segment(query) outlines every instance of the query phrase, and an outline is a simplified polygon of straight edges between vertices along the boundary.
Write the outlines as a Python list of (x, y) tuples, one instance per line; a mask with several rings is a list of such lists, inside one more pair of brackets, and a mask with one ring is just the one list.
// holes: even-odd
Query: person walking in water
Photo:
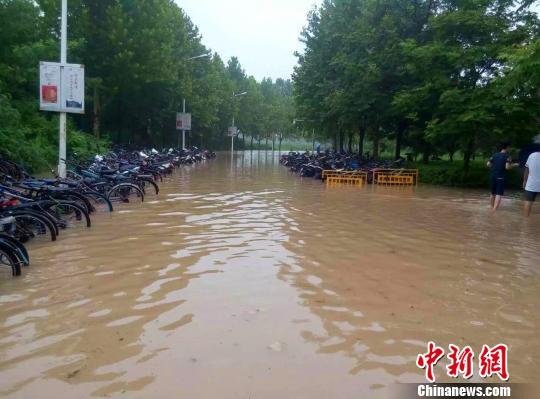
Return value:
[(530, 155), (526, 163), (525, 168), (524, 181), (523, 185), (525, 192), (525, 198), (524, 213), (526, 217), (529, 217), (531, 213), (533, 203), (540, 192), (540, 149)]
[(490, 178), (491, 176), (491, 206), (493, 213), (499, 208), (505, 192), (506, 180), (506, 172), (512, 168), (512, 160), (509, 153), (510, 145), (509, 143), (503, 143), (500, 147), (500, 151), (492, 156), (486, 165), (491, 168)]

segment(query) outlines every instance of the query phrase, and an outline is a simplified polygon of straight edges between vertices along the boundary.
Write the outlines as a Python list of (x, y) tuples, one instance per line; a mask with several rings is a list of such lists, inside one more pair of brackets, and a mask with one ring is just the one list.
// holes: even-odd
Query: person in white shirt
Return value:
[(524, 210), (525, 216), (529, 217), (531, 213), (533, 203), (540, 192), (540, 150), (531, 154), (528, 159), (525, 168), (524, 181), (523, 186), (525, 190), (525, 203)]

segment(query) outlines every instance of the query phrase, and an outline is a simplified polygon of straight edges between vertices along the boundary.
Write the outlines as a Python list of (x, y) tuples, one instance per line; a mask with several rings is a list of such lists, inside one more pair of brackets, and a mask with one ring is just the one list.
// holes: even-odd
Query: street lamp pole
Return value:
[[(211, 57), (213, 53), (209, 52), (211, 53), (207, 53), (188, 58), (187, 59), (186, 61), (188, 61), (202, 58)], [(185, 129), (183, 127), (182, 132), (182, 149), (185, 149), (186, 147), (185, 133), (186, 133)], [(183, 114), (187, 113), (186, 112), (186, 100), (187, 99), (183, 98)], [(180, 136), (178, 140), (180, 147)]]
[[(233, 105), (233, 111), (231, 135), (231, 158), (234, 154), (234, 146), (235, 128), (235, 117), (234, 112), (235, 112), (234, 108), (234, 104)], [(234, 103), (234, 99), (241, 96), (247, 95), (247, 92), (237, 93), (233, 93), (232, 98)]]
[(233, 114), (232, 123), (232, 127), (233, 129), (231, 131), (231, 156), (233, 156), (234, 152), (234, 136), (236, 132), (234, 132), (235, 122), (235, 118)]
[(192, 60), (202, 58), (209, 57), (213, 54), (211, 52), (209, 53), (203, 54), (196, 56), (188, 58), (187, 60)]
[[(185, 137), (185, 130), (183, 127), (182, 132), (182, 149), (184, 149), (186, 148)], [(183, 102), (183, 112), (185, 115), (186, 111), (186, 100), (184, 97)]]
[[(58, 174), (60, 178), (66, 178), (66, 160), (67, 156), (66, 133), (66, 112), (60, 112), (59, 119), (59, 153)], [(61, 9), (61, 43), (60, 60), (61, 64), (67, 64), (67, 0), (62, 0)]]

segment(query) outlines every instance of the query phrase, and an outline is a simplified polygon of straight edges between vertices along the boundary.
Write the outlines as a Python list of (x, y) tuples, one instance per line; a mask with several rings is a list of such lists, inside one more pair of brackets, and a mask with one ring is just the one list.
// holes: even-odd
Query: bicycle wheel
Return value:
[(44, 216), (32, 212), (22, 211), (17, 211), (10, 214), (14, 219), (14, 222), (3, 226), (3, 232), (13, 237), (19, 241), (24, 243), (32, 239), (39, 242), (56, 241), (57, 235), (55, 229), (49, 220)]
[(133, 184), (129, 183), (122, 183), (113, 187), (109, 192), (107, 196), (110, 201), (114, 203), (119, 203), (144, 202), (144, 194), (142, 190), (137, 186)]
[(42, 206), (50, 216), (57, 220), (59, 226), (62, 228), (74, 227), (80, 225), (86, 225), (87, 229), (91, 227), (91, 220), (87, 211), (77, 203), (66, 201), (52, 201), (42, 205)]
[(99, 193), (95, 192), (84, 192), (84, 196), (88, 199), (95, 211), (95, 212), (100, 213), (109, 212), (113, 212), (114, 208), (110, 200), (105, 196)]
[(59, 236), (59, 228), (54, 219), (49, 215), (40, 206), (41, 203), (44, 203), (44, 201), (36, 201), (24, 204), (18, 205), (14, 207), (9, 209), (10, 213), (8, 215), (17, 213), (18, 214), (22, 213), (25, 214), (30, 214), (34, 215), (39, 218), (44, 220), (44, 221), (56, 234), (54, 235)]
[(40, 218), (44, 219), (45, 222), (48, 222), (52, 229), (54, 229), (57, 237), (60, 234), (59, 227), (55, 219), (52, 217), (46, 212), (38, 207), (37, 209), (26, 210), (25, 212), (30, 212)]
[(4, 241), (7, 245), (11, 246), (15, 254), (18, 259), (20, 264), (24, 266), (30, 266), (30, 261), (28, 253), (24, 245), (12, 237), (4, 234), (0, 234), (0, 241)]
[(147, 194), (147, 187), (151, 186), (156, 195), (160, 194), (159, 193), (159, 187), (152, 179), (148, 178), (137, 178), (137, 182), (140, 184), (142, 191), (143, 189), (144, 194)]
[(47, 193), (50, 197), (56, 199), (60, 200), (73, 202), (85, 209), (89, 213), (93, 212), (92, 206), (90, 202), (83, 194), (69, 190), (64, 190), (66, 191), (62, 191)]
[(22, 275), (21, 274), (21, 267), (17, 258), (14, 254), (13, 251), (9, 245), (7, 245), (0, 241), (0, 279), (4, 279)]

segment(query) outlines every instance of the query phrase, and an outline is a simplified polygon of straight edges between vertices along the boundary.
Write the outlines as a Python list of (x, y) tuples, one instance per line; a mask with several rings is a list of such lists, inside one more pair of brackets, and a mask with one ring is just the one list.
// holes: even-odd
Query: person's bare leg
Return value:
[(533, 202), (529, 201), (525, 201), (524, 204), (524, 215), (527, 217), (529, 217), (531, 213), (532, 207)]
[(490, 200), (490, 207), (493, 208), (495, 203), (495, 196), (493, 195), (491, 195)]
[(494, 204), (492, 210), (493, 212), (497, 211), (501, 204), (502, 200), (502, 196), (500, 195), (496, 195), (494, 200)]

